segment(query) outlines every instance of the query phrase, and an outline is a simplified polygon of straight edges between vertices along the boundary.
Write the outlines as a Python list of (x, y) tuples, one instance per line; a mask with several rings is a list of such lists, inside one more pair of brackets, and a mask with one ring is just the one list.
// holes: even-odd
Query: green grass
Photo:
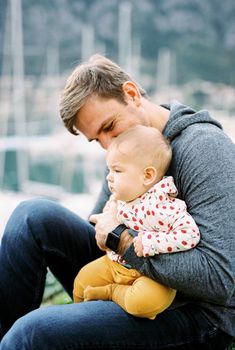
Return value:
[(42, 304), (41, 306), (53, 305), (58, 304), (65, 304), (72, 303), (72, 301), (70, 297), (65, 291), (61, 285), (50, 271), (48, 271), (46, 281), (45, 291), (44, 292)]

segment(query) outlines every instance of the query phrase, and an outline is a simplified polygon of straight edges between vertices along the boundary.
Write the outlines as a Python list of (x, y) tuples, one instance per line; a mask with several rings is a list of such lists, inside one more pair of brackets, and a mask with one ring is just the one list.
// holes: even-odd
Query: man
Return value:
[[(1, 343), (0, 349), (81, 349), (85, 348), (146, 349), (225, 349), (235, 335), (235, 204), (235, 146), (223, 132), (219, 123), (212, 119), (206, 111), (197, 112), (175, 101), (168, 105), (157, 105), (149, 100), (144, 90), (139, 86), (116, 64), (101, 56), (93, 56), (89, 62), (77, 67), (68, 79), (61, 98), (61, 116), (67, 129), (74, 134), (83, 133), (89, 141), (97, 141), (105, 150), (114, 138), (129, 127), (140, 124), (157, 128), (172, 142), (173, 158), (168, 174), (173, 176), (181, 198), (186, 201), (190, 213), (194, 218), (201, 232), (201, 241), (197, 247), (182, 253), (160, 255), (147, 258), (137, 258), (132, 243), (134, 233), (123, 227), (116, 229), (115, 207), (106, 205), (106, 210), (102, 212), (110, 194), (105, 181), (90, 221), (96, 223), (94, 227), (58, 204), (45, 200), (22, 202), (12, 215), (5, 230), (0, 253), (0, 273), (1, 331), (6, 334)], [(49, 267), (71, 296), (75, 276), (82, 266), (102, 255), (106, 246), (116, 251), (135, 269), (159, 282), (177, 290), (177, 295), (173, 304), (152, 321), (131, 316), (111, 301), (92, 301), (37, 309), (41, 303), (47, 267)]]

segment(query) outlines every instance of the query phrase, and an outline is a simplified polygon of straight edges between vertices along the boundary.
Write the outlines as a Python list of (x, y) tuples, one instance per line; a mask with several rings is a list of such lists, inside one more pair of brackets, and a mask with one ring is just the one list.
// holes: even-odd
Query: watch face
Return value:
[(120, 239), (120, 236), (115, 234), (114, 232), (110, 232), (107, 237), (106, 244), (107, 247), (112, 250), (115, 251), (117, 250)]
[(121, 235), (123, 231), (127, 228), (124, 224), (119, 224), (114, 230), (108, 234), (105, 245), (110, 249), (116, 252), (119, 244), (120, 238)]

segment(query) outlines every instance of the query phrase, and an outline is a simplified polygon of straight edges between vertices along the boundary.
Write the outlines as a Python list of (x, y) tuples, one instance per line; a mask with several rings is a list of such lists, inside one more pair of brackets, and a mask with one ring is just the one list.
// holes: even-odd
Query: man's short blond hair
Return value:
[[(90, 96), (95, 95), (102, 98), (114, 98), (125, 105), (124, 93), (122, 88), (125, 81), (134, 81), (131, 77), (115, 63), (103, 56), (97, 54), (90, 57), (88, 62), (83, 63), (77, 66), (68, 78), (61, 95), (60, 106), (60, 114), (65, 126), (72, 134), (77, 135), (78, 133), (74, 125), (78, 112)], [(141, 95), (146, 96), (146, 92), (139, 85), (138, 87)]]
[(128, 129), (115, 138), (108, 149), (108, 153), (109, 152), (116, 148), (121, 153), (129, 157), (130, 161), (138, 162), (143, 168), (148, 166), (152, 166), (156, 168), (160, 177), (163, 177), (166, 173), (170, 165), (172, 157), (172, 149), (170, 143), (158, 129), (141, 125), (137, 125)]

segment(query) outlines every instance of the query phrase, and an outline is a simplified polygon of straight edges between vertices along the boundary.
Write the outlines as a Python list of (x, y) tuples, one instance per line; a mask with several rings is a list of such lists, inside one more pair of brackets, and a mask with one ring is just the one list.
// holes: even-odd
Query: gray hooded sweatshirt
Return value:
[[(176, 308), (185, 303), (195, 303), (217, 327), (235, 337), (235, 146), (230, 139), (222, 130), (221, 126), (216, 120), (212, 119), (206, 110), (196, 111), (189, 107), (174, 101), (169, 105), (162, 106), (170, 110), (170, 117), (162, 133), (171, 141), (173, 152), (173, 159), (167, 175), (173, 176), (179, 193), (178, 197), (185, 201), (189, 212), (195, 220), (201, 233), (201, 239), (196, 248), (183, 252), (157, 255), (153, 257), (143, 258), (137, 257), (132, 246), (126, 251), (123, 257), (131, 266), (147, 276), (157, 281), (177, 290), (176, 298), (170, 308)], [(107, 184), (105, 181), (93, 213), (100, 213), (110, 194)]]

